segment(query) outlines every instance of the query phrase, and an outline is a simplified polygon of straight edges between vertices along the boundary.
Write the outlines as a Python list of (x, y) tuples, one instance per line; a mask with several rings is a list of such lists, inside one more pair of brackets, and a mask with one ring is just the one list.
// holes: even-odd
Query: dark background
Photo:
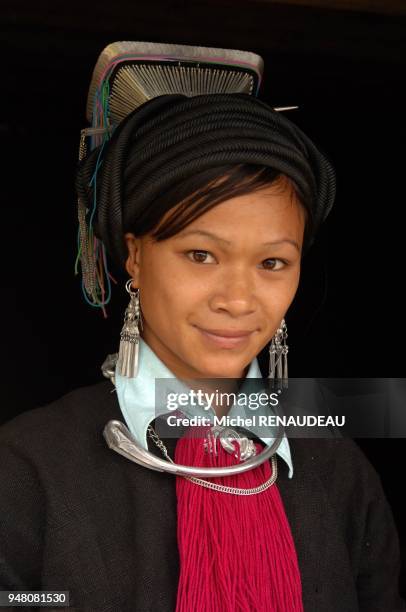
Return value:
[[(48, 402), (74, 388), (101, 380), (100, 366), (107, 352), (116, 352), (126, 298), (122, 283), (115, 288), (108, 319), (83, 301), (79, 279), (73, 272), (76, 249), (76, 202), (73, 184), (81, 128), (86, 127), (85, 103), (92, 70), (102, 48), (115, 39), (181, 43), (242, 49), (259, 53), (265, 59), (265, 79), (260, 97), (275, 106), (299, 105), (299, 110), (287, 114), (330, 156), (336, 168), (338, 183), (336, 204), (304, 264), (300, 289), (286, 318), (289, 332), (289, 374), (298, 377), (404, 377), (404, 246), (406, 239), (402, 221), (404, 202), (404, 141), (400, 130), (405, 104), (400, 85), (405, 73), (406, 8), (398, 1), (284, 2), (231, 0), (120, 2), (39, 1), (3, 0), (1, 9), (2, 85), (0, 125), (2, 160), (2, 317), (3, 397), (0, 421)], [(356, 439), (379, 473), (399, 530), (403, 557), (402, 586), (406, 596), (406, 501), (402, 498), (405, 439)]]

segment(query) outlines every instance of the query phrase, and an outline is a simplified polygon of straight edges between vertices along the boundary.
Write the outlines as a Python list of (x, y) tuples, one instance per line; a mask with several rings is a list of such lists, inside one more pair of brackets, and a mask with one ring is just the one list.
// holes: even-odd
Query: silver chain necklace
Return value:
[[(247, 489), (243, 488), (231, 487), (213, 483), (207, 480), (192, 476), (182, 476), (198, 485), (217, 491), (237, 495), (251, 495), (260, 493), (269, 488), (277, 480), (277, 464), (276, 453), (274, 453), (271, 458), (272, 466), (272, 475), (267, 481), (256, 487)], [(161, 451), (168, 461), (174, 464), (174, 462), (169, 455), (167, 449), (151, 425), (149, 425), (147, 429), (149, 436), (155, 444)]]

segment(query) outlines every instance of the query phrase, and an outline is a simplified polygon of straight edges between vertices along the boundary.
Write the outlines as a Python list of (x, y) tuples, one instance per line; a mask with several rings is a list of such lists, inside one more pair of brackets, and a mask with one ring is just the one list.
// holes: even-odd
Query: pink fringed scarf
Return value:
[[(288, 612), (303, 612), (301, 581), (295, 547), (281, 497), (276, 482), (260, 493), (244, 496), (214, 491), (178, 476), (176, 480), (178, 523), (178, 544), (180, 560), (180, 573), (177, 597), (176, 612)], [(234, 465), (240, 461), (233, 454), (229, 454), (217, 440), (217, 455), (204, 451), (204, 443), (201, 430), (199, 434), (186, 435), (178, 441), (175, 452), (175, 462), (184, 465), (213, 467)], [(270, 461), (265, 461), (261, 466), (238, 475), (209, 479), (214, 482), (227, 486), (242, 488), (253, 488), (263, 483), (272, 476), (272, 467)], [(256, 443), (257, 452), (261, 452), (263, 447)]]

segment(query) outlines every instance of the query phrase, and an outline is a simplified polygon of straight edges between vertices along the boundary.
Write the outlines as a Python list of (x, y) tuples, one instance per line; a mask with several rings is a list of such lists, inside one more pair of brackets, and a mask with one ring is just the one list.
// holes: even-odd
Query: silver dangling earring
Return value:
[(122, 376), (130, 378), (135, 378), (138, 372), (139, 358), (139, 340), (140, 336), (139, 325), (142, 330), (142, 322), (139, 299), (139, 288), (132, 292), (131, 288), (132, 278), (126, 282), (125, 288), (130, 295), (130, 302), (125, 312), (124, 319), (124, 324), (120, 334), (120, 341), (119, 350), (116, 368), (116, 372)]
[(284, 318), (271, 341), (269, 348), (269, 373), (268, 378), (273, 382), (273, 388), (279, 391), (288, 388), (288, 364), (287, 362), (288, 346), (286, 342), (287, 336), (287, 326)]

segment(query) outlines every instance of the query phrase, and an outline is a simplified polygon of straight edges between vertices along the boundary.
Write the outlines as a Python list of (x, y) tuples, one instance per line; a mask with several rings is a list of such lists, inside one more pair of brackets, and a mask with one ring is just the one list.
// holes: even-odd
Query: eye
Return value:
[[(202, 250), (190, 250), (192, 251), (187, 251), (186, 254), (194, 263), (207, 263), (206, 258), (208, 255), (212, 257), (213, 257), (208, 251)], [(192, 254), (191, 258), (190, 254)]]
[[(261, 263), (266, 264), (267, 261), (268, 262), (272, 262), (271, 266), (267, 268), (267, 265), (265, 265), (265, 269), (268, 270), (273, 271), (277, 271), (283, 268), (287, 265), (287, 262), (283, 260), (275, 258), (270, 258), (265, 260)], [(280, 267), (276, 267), (277, 263), (282, 264), (278, 266)]]

